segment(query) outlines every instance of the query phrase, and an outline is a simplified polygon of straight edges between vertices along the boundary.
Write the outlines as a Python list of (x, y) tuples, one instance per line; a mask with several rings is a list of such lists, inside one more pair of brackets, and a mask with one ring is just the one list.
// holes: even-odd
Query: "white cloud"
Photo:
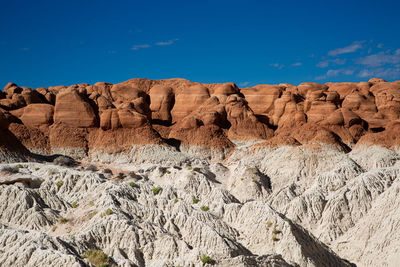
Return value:
[(371, 67), (378, 67), (382, 66), (386, 64), (396, 64), (400, 63), (400, 49), (396, 51), (392, 54), (391, 54), (387, 52), (382, 52), (375, 54), (359, 58), (354, 61), (358, 64), (365, 65)]
[(292, 66), (302, 66), (302, 63), (300, 62), (296, 62), (291, 65)]
[(241, 87), (245, 87), (251, 83), (247, 81), (245, 82), (240, 82), (238, 85)]
[(317, 64), (315, 65), (320, 68), (325, 68), (329, 66), (330, 65), (344, 65), (346, 63), (346, 59), (333, 59), (331, 60), (325, 60), (321, 61)]
[(136, 50), (143, 49), (151, 47), (150, 45), (146, 44), (142, 44), (140, 45), (136, 45), (132, 46), (131, 50)]
[(373, 78), (375, 77), (387, 79), (399, 79), (400, 77), (400, 66), (396, 66), (394, 67), (387, 68), (383, 68), (365, 69), (360, 71), (357, 76), (363, 78)]
[(270, 65), (270, 66), (275, 68), (280, 69), (284, 68), (286, 66), (283, 64), (277, 63), (273, 63), (271, 64)]
[(355, 41), (350, 45), (342, 48), (338, 48), (330, 51), (329, 50), (328, 55), (333, 56), (337, 56), (342, 54), (351, 53), (356, 51), (362, 48), (363, 46), (361, 45), (365, 42), (363, 41)]
[(331, 77), (336, 77), (340, 75), (347, 75), (347, 76), (355, 74), (353, 69), (349, 69), (343, 68), (341, 69), (331, 69), (329, 70), (323, 75), (315, 77), (316, 80), (320, 80), (325, 79)]
[(162, 42), (157, 42), (156, 45), (159, 46), (166, 46), (171, 45), (180, 39), (176, 38), (174, 39), (172, 39), (168, 41)]

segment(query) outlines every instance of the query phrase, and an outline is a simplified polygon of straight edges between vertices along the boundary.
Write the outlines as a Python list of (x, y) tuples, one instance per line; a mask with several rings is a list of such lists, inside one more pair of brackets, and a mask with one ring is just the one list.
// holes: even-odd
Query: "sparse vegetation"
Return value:
[(195, 205), (196, 204), (200, 201), (198, 198), (194, 197), (193, 196), (192, 201)]
[(65, 156), (60, 156), (56, 158), (55, 158), (53, 162), (53, 163), (57, 165), (71, 167), (76, 165), (77, 164), (75, 160), (73, 158)]
[(231, 185), (231, 187), (235, 187), (236, 186), (233, 182)]
[(273, 234), (272, 240), (275, 242), (279, 241), (281, 239), (278, 238), (274, 235)]
[(57, 187), (59, 188), (64, 184), (63, 181), (58, 181), (56, 184)]
[(38, 168), (33, 169), (36, 171), (37, 171), (41, 168), (36, 167)]
[(62, 217), (59, 219), (59, 223), (64, 224), (68, 222), (69, 220), (69, 219)]
[(254, 171), (253, 174), (256, 175), (259, 173), (256, 171)]
[(168, 174), (172, 173), (167, 169), (166, 172)]
[(212, 258), (204, 254), (202, 254), (201, 259), (200, 257), (202, 263), (205, 264), (211, 264), (213, 262)]
[(274, 235), (282, 233), (281, 231), (275, 228), (274, 228), (272, 232)]
[(90, 165), (86, 167), (86, 170), (94, 172), (98, 171), (98, 168), (94, 165)]
[(266, 223), (266, 227), (268, 228), (272, 226), (272, 222), (268, 221)]
[(87, 258), (89, 262), (97, 267), (102, 267), (109, 266), (110, 261), (110, 257), (101, 250), (96, 250), (92, 249), (87, 251), (82, 255), (83, 258)]
[(49, 169), (48, 172), (49, 175), (52, 175), (58, 173), (58, 170), (56, 169)]
[(192, 170), (192, 167), (190, 166), (186, 169), (191, 170)]
[(257, 183), (256, 179), (253, 178), (252, 181), (253, 183)]
[(179, 200), (179, 198), (175, 198), (174, 201), (174, 203), (177, 203)]
[(78, 205), (77, 201), (75, 201), (71, 204), (72, 208), (76, 208)]
[(135, 187), (137, 186), (135, 182), (130, 182), (129, 185), (134, 188)]
[(113, 212), (109, 207), (107, 210), (103, 212), (100, 216), (102, 218), (105, 216), (113, 214)]
[(152, 191), (154, 195), (158, 195), (162, 189), (161, 187), (155, 187), (151, 189), (153, 190)]
[(111, 215), (113, 213), (111, 209), (109, 207), (105, 212), (106, 215)]
[(19, 168), (23, 168), (23, 165), (21, 164), (17, 164), (16, 167)]
[(94, 211), (90, 214), (89, 219), (92, 219), (97, 213), (97, 211)]
[(207, 206), (202, 206), (199, 208), (203, 211), (208, 211), (209, 209), (209, 207)]
[(94, 206), (94, 202), (92, 201), (90, 201), (89, 204), (89, 206)]
[(19, 172), (19, 168), (15, 167), (7, 166), (4, 167), (0, 170), (5, 173), (12, 174), (18, 173)]

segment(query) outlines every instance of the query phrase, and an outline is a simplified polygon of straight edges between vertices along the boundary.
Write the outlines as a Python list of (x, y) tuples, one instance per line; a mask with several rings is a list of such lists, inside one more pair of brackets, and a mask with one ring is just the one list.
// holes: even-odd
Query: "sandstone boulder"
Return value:
[(23, 113), (21, 117), (20, 118), (24, 125), (26, 125), (32, 127), (38, 128), (43, 125), (51, 125), (53, 122), (54, 107), (52, 105), (48, 104), (30, 104), (23, 109)]
[(98, 123), (96, 115), (91, 105), (80, 95), (76, 89), (64, 89), (58, 93), (56, 99), (56, 103), (54, 111), (54, 123), (63, 123), (72, 127), (84, 128), (91, 127), (96, 127)]

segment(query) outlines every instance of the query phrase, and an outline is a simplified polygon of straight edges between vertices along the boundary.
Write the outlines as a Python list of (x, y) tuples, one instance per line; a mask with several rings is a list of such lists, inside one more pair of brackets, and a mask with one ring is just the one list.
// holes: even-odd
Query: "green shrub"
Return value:
[(213, 262), (212, 258), (204, 254), (202, 254), (201, 258), (201, 262), (204, 264), (211, 264)]
[(276, 229), (274, 229), (272, 233), (275, 234), (279, 234), (282, 232), (280, 230)]
[(166, 173), (168, 174), (172, 173), (168, 170), (166, 170)]
[(71, 204), (72, 208), (76, 208), (78, 205), (77, 201), (75, 201)]
[(111, 215), (113, 212), (109, 207), (105, 212), (106, 215)]
[(272, 226), (272, 222), (268, 221), (266, 223), (266, 227), (268, 228)]
[(38, 168), (33, 169), (36, 171), (37, 171), (41, 168), (36, 167)]
[(56, 169), (49, 169), (48, 172), (49, 175), (52, 175), (58, 173), (58, 170)]
[(209, 209), (209, 207), (207, 206), (202, 206), (199, 208), (203, 211), (208, 211)]
[(272, 239), (274, 242), (281, 240), (275, 236), (273, 236)]
[(64, 224), (68, 222), (69, 220), (69, 219), (62, 217), (59, 219), (59, 223)]
[(17, 164), (16, 167), (19, 168), (23, 168), (23, 165), (21, 164)]
[(190, 166), (186, 169), (191, 170), (192, 170), (192, 167)]
[(194, 204), (197, 204), (200, 200), (198, 198), (194, 197), (193, 196), (192, 200)]
[(94, 202), (92, 201), (90, 201), (89, 204), (89, 206), (94, 206)]
[(135, 187), (137, 186), (135, 182), (130, 182), (129, 185), (134, 188)]
[(60, 156), (56, 158), (53, 161), (54, 164), (58, 165), (71, 167), (77, 165), (76, 161), (73, 158), (65, 156)]
[(176, 203), (180, 200), (177, 198), (176, 198), (174, 199), (174, 203)]
[(152, 191), (154, 195), (155, 195), (159, 194), (162, 189), (161, 187), (154, 187), (156, 188), (152, 188)]
[(63, 181), (58, 181), (56, 184), (56, 186), (60, 188), (63, 184)]
[(87, 251), (82, 255), (83, 258), (87, 258), (89, 262), (97, 267), (102, 267), (109, 266), (110, 262), (110, 257), (107, 255), (101, 250), (96, 250), (92, 249)]

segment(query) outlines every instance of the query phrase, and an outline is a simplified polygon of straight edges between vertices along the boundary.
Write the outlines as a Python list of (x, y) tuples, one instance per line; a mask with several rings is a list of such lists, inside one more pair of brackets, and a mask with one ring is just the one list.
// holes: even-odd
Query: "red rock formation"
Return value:
[(372, 79), (368, 82), (352, 83), (328, 83), (324, 85), (316, 83), (302, 83), (297, 86), (288, 84), (272, 85), (261, 85), (240, 89), (234, 83), (212, 84), (200, 84), (181, 79), (156, 80), (133, 79), (119, 84), (112, 84), (100, 82), (93, 85), (83, 84), (32, 89), (8, 83), (0, 95), (0, 131), (13, 135), (23, 145), (36, 151), (42, 146), (45, 152), (65, 148), (77, 149), (86, 153), (97, 148), (107, 149), (111, 151), (128, 150), (130, 146), (138, 144), (166, 144), (173, 140), (186, 146), (191, 145), (229, 150), (234, 147), (232, 140), (266, 140), (267, 145), (318, 143), (326, 143), (334, 145), (340, 149), (348, 149), (347, 145), (376, 143), (389, 147), (398, 145), (398, 121), (400, 117), (400, 82), (387, 82), (381, 79)]

